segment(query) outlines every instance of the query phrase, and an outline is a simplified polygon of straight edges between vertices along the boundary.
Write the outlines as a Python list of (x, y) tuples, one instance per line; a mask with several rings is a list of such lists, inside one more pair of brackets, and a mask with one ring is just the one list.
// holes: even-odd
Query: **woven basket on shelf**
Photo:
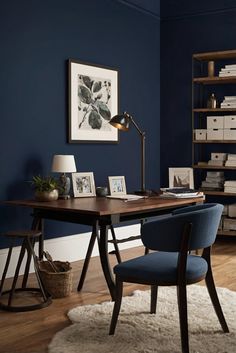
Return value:
[(51, 265), (48, 261), (39, 261), (39, 270), (41, 279), (47, 292), (51, 294), (52, 298), (60, 298), (65, 297), (70, 295), (72, 291), (72, 269), (69, 262), (53, 261), (56, 267), (63, 271), (57, 272), (53, 272)]

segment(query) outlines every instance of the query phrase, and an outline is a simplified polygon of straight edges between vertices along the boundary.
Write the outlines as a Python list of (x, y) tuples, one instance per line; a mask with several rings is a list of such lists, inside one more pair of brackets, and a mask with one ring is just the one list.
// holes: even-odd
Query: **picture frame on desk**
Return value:
[(94, 176), (93, 172), (82, 172), (78, 173), (72, 173), (72, 180), (74, 197), (91, 197), (96, 196), (96, 192), (95, 185)]
[(123, 176), (110, 176), (108, 177), (109, 185), (110, 195), (113, 196), (123, 195), (127, 193), (126, 188), (125, 177)]
[(193, 168), (190, 168), (181, 167), (177, 168), (169, 168), (169, 186), (170, 188), (183, 187), (191, 189), (194, 189), (194, 185)]
[(77, 60), (69, 59), (69, 134), (69, 143), (118, 143), (118, 130), (109, 123), (110, 119), (114, 116), (118, 114), (118, 95), (119, 91), (118, 86), (118, 70), (116, 69), (99, 65), (84, 63)]

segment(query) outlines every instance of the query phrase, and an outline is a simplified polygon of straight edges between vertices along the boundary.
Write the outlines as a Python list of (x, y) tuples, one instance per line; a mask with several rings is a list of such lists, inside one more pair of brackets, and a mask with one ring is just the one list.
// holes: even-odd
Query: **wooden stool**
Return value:
[[(28, 230), (26, 231), (14, 231), (8, 232), (4, 235), (12, 239), (11, 245), (10, 245), (6, 261), (5, 267), (3, 271), (0, 287), (0, 309), (16, 312), (34, 310), (46, 307), (52, 302), (51, 297), (46, 291), (40, 278), (38, 265), (37, 258), (34, 251), (34, 246), (35, 242), (43, 234), (39, 231), (33, 230)], [(22, 239), (22, 243), (20, 252), (12, 283), (11, 289), (3, 291), (4, 285), (5, 280), (10, 262), (11, 256), (15, 241), (18, 238)], [(32, 292), (32, 298), (35, 291), (37, 294), (37, 300), (41, 299), (40, 302), (26, 305), (22, 305), (18, 306), (12, 304), (13, 298), (15, 292)], [(35, 274), (38, 284), (39, 288), (30, 288), (26, 287), (28, 278), (30, 265), (33, 256)], [(16, 288), (16, 286), (19, 275), (20, 268), (26, 251), (27, 251), (27, 258), (21, 288)], [(2, 302), (2, 299), (6, 297), (7, 300), (7, 304)]]

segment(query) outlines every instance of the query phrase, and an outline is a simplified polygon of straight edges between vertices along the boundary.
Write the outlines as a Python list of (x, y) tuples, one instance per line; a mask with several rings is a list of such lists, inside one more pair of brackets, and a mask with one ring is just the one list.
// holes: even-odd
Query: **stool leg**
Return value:
[(22, 261), (24, 257), (26, 246), (26, 241), (24, 240), (22, 244), (20, 254), (18, 260), (17, 266), (15, 271), (15, 275), (14, 276), (12, 285), (11, 290), (9, 294), (8, 302), (8, 306), (10, 306), (12, 301), (12, 300), (16, 285), (19, 273), (22, 262)]
[[(22, 283), (22, 287), (23, 289), (26, 288), (27, 283), (28, 279), (29, 272), (30, 268), (30, 264), (32, 259), (32, 253), (30, 248), (28, 247), (26, 248), (27, 252), (27, 260), (25, 268), (24, 275)], [(33, 245), (32, 243), (32, 245), (34, 249), (34, 244), (35, 242), (33, 238), (32, 240)]]
[(2, 276), (0, 288), (0, 295), (2, 294), (2, 290), (3, 290), (4, 283), (8, 269), (9, 265), (12, 252), (13, 248), (13, 241), (11, 245), (9, 248), (8, 254), (7, 257), (6, 262)]
[(35, 241), (32, 239), (27, 238), (29, 239), (27, 239), (29, 251), (31, 252), (31, 256), (33, 257), (34, 265), (35, 274), (38, 282), (39, 287), (42, 293), (44, 301), (46, 302), (48, 299), (48, 297), (42, 282), (39, 273), (39, 268), (36, 255), (35, 254), (34, 249), (34, 245)]

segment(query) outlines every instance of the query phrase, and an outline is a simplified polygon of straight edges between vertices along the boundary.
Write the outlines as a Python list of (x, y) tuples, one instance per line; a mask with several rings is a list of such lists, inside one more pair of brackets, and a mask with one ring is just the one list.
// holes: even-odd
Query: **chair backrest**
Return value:
[(222, 204), (207, 203), (201, 205), (191, 206), (179, 209), (175, 211), (168, 217), (150, 222), (144, 223), (141, 229), (141, 238), (144, 245), (148, 248), (154, 250), (176, 252), (180, 251), (182, 238), (184, 229), (187, 224), (192, 224), (192, 230), (188, 250), (193, 250), (205, 248), (213, 244), (215, 240), (223, 208)]

